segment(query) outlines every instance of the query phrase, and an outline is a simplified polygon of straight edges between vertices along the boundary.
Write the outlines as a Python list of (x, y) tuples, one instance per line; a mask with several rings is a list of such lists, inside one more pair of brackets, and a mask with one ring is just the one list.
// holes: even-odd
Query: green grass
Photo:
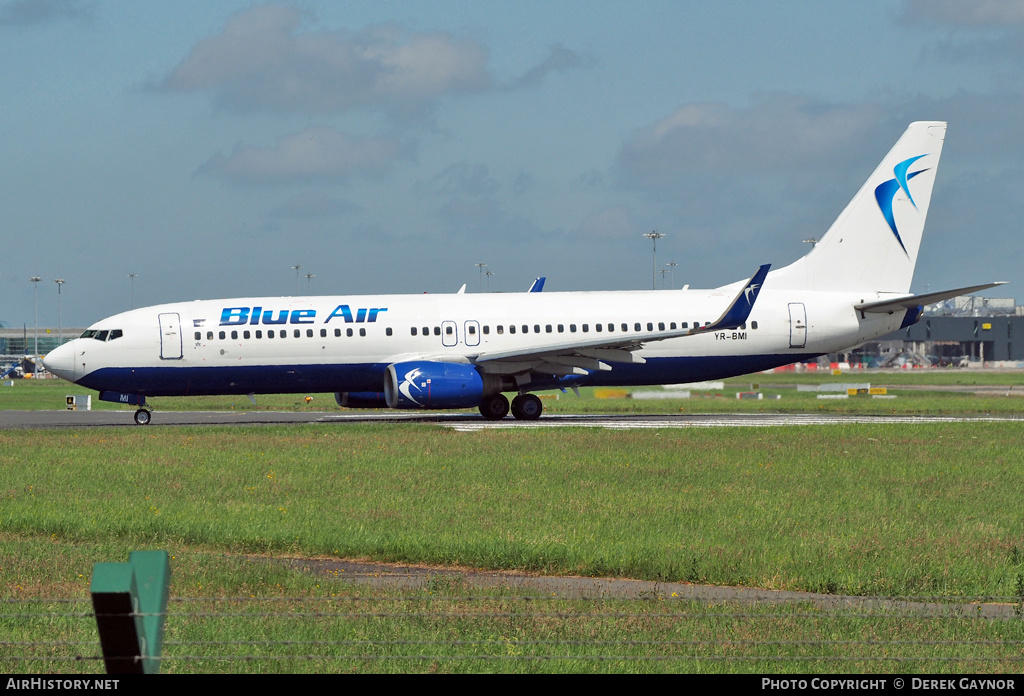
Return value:
[[(173, 427), (0, 431), (0, 601), (86, 597), (93, 562), (125, 560), (133, 548), (166, 548), (173, 554), (172, 598), (253, 597), (241, 602), (172, 603), (163, 672), (467, 672), (597, 672), (930, 673), (1019, 672), (1024, 623), (850, 612), (838, 616), (806, 605), (706, 605), (673, 601), (585, 602), (544, 597), (521, 601), (522, 590), (478, 590), (444, 579), (423, 590), (371, 589), (290, 569), (262, 559), (284, 556), (350, 558), (482, 568), (876, 596), (997, 597), (1018, 605), (1024, 592), (1024, 524), (1020, 512), (1024, 465), (1017, 422), (621, 431), (591, 429), (497, 430), (463, 433), (432, 425), (347, 423), (240, 427)], [(8, 641), (43, 643), (37, 647), (0, 646), (0, 663), (10, 672), (97, 672), (100, 663), (34, 658), (97, 654), (94, 622), (65, 614), (88, 611), (88, 604), (0, 602), (0, 634)], [(728, 383), (725, 395), (674, 402), (634, 402), (570, 396), (544, 402), (551, 412), (645, 408), (652, 412), (739, 410), (794, 404), (805, 411), (818, 410), (814, 397), (779, 386), (780, 402), (738, 402), (733, 393), (761, 376)], [(875, 403), (892, 412), (1019, 413), (1017, 398), (898, 393), (898, 400)], [(82, 393), (64, 382), (22, 382), (0, 389), (1, 408), (62, 408), (64, 393)], [(310, 407), (299, 396), (265, 397), (268, 408), (334, 408), (331, 395), (315, 395)], [(197, 400), (160, 399), (155, 407), (224, 408), (223, 397)], [(827, 408), (872, 408), (870, 399), (850, 399)], [(225, 618), (195, 615), (207, 611), (275, 614)], [(335, 640), (330, 647), (281, 642)], [(294, 659), (320, 650), (328, 653), (312, 660)], [(357, 594), (365, 599), (341, 602), (336, 597)], [(885, 381), (844, 376), (840, 381)]]
[(800, 428), (621, 431), (550, 429), (537, 432), (510, 430), (458, 433), (432, 426), (377, 424), (0, 432), (0, 463), (4, 472), (0, 525), (9, 532), (85, 543), (115, 538), (129, 544), (202, 546), (232, 552), (316, 555), (571, 574), (875, 595), (1010, 595), (1022, 567), (1024, 524), (1019, 513), (1024, 470), (1016, 423), (804, 427)]
[[(939, 615), (861, 605), (835, 611), (800, 602), (779, 604), (709, 603), (653, 597), (625, 600), (567, 599), (516, 589), (481, 589), (467, 586), (459, 577), (438, 579), (417, 590), (359, 586), (325, 575), (313, 577), (258, 558), (232, 556), (189, 548), (171, 547), (173, 597), (166, 622), (162, 673), (296, 672), (331, 673), (379, 672), (644, 673), (671, 672), (793, 674), (866, 673), (959, 674), (1019, 672), (1024, 623), (1019, 620), (983, 620), (951, 611)], [(0, 643), (0, 665), (18, 674), (102, 672), (102, 662), (76, 660), (100, 655), (94, 620), (88, 614), (87, 586), (90, 569), (96, 560), (123, 561), (130, 547), (116, 542), (69, 544), (52, 538), (0, 536), (0, 579), (24, 602), (0, 604), (0, 632), (10, 644)], [(44, 599), (55, 596), (82, 598), (78, 603), (57, 603)]]

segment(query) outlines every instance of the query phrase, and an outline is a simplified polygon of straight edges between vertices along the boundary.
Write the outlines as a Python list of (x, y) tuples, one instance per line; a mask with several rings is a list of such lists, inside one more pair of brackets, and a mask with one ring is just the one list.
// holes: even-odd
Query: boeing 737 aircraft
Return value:
[(100, 392), (100, 399), (138, 406), (136, 423), (150, 423), (146, 397), (194, 395), (333, 392), (340, 406), (403, 409), (448, 409), (477, 407), (486, 419), (503, 419), (511, 407), (505, 393), (516, 393), (510, 410), (519, 419), (537, 419), (544, 409), (534, 391), (588, 386), (627, 386), (690, 382), (751, 373), (843, 350), (918, 322), (925, 304), (998, 285), (993, 283), (919, 295), (909, 293), (946, 129), (943, 122), (913, 122), (823, 237), (804, 258), (771, 273), (765, 264), (748, 280), (708, 290), (478, 294), (247, 298), (167, 304), (124, 312), (95, 323), (82, 336), (52, 351), (42, 363), (61, 378)]

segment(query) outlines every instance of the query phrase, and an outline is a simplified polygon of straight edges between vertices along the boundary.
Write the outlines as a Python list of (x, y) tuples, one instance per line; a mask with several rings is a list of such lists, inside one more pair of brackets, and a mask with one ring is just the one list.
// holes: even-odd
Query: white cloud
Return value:
[(13, 26), (30, 26), (47, 24), (63, 20), (75, 20), (92, 21), (94, 9), (92, 4), (83, 0), (15, 0), (0, 8), (0, 25)]
[(387, 171), (395, 161), (409, 154), (411, 147), (392, 138), (378, 137), (356, 138), (324, 126), (314, 126), (295, 134), (281, 137), (273, 147), (260, 147), (238, 143), (229, 155), (217, 154), (200, 167), (199, 172), (219, 176), (242, 183), (282, 183), (323, 179), (336, 180), (359, 176), (377, 176)]
[(304, 111), (336, 113), (359, 108), (378, 109), (394, 114), (406, 115), (423, 111), (444, 96), (488, 88), (491, 81), (486, 71), (487, 51), (477, 43), (441, 32), (421, 33), (407, 31), (396, 25), (377, 26), (358, 32), (305, 29), (304, 14), (292, 7), (263, 5), (233, 15), (220, 34), (201, 41), (159, 85), (162, 90), (183, 92), (200, 91), (210, 92), (221, 107), (240, 112), (260, 111), (281, 112)]
[(802, 170), (812, 167), (835, 167), (855, 155), (868, 136), (877, 132), (879, 125), (889, 120), (883, 106), (868, 103), (857, 105), (831, 104), (793, 95), (770, 94), (761, 96), (748, 108), (734, 108), (722, 103), (699, 103), (683, 105), (667, 117), (639, 131), (622, 146), (615, 162), (616, 175), (622, 187), (652, 190), (679, 190), (695, 176), (702, 178), (740, 178), (755, 173)]
[(971, 0), (967, 2), (960, 0), (906, 0), (901, 17), (902, 21), (912, 24), (937, 24), (958, 27), (993, 27), (1004, 28), (1008, 25), (1024, 26), (1024, 0)]

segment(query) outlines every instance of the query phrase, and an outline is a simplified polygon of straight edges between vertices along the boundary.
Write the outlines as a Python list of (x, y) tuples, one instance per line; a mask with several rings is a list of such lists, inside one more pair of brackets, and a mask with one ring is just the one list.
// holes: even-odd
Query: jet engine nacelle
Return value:
[(471, 364), (420, 361), (390, 364), (386, 371), (384, 393), (388, 407), (403, 409), (428, 408), (465, 408), (478, 406), (485, 393), (495, 393), (500, 390), (500, 382), (489, 377), (486, 381), (497, 381), (496, 385), (486, 384), (485, 377)]
[(383, 392), (336, 392), (335, 395), (336, 402), (340, 407), (353, 408), (386, 408), (388, 405)]

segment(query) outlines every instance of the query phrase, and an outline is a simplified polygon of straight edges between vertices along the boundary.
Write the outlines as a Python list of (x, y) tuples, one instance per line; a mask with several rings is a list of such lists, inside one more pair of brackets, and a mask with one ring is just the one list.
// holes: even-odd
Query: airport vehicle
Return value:
[[(334, 392), (339, 406), (408, 409), (478, 408), (485, 418), (537, 419), (544, 409), (535, 391), (595, 385), (624, 386), (690, 382), (746, 374), (846, 349), (917, 322), (926, 304), (1000, 284), (992, 283), (916, 296), (909, 292), (946, 130), (944, 122), (914, 122), (910, 126), (823, 237), (806, 256), (774, 272), (765, 264), (750, 279), (708, 290), (467, 294), (249, 298), (175, 303), (132, 310), (96, 322), (82, 336), (52, 351), (43, 361), (48, 371), (99, 393), (101, 399), (138, 406), (136, 423), (150, 423), (147, 396)], [(517, 393), (510, 405), (504, 393)]]

